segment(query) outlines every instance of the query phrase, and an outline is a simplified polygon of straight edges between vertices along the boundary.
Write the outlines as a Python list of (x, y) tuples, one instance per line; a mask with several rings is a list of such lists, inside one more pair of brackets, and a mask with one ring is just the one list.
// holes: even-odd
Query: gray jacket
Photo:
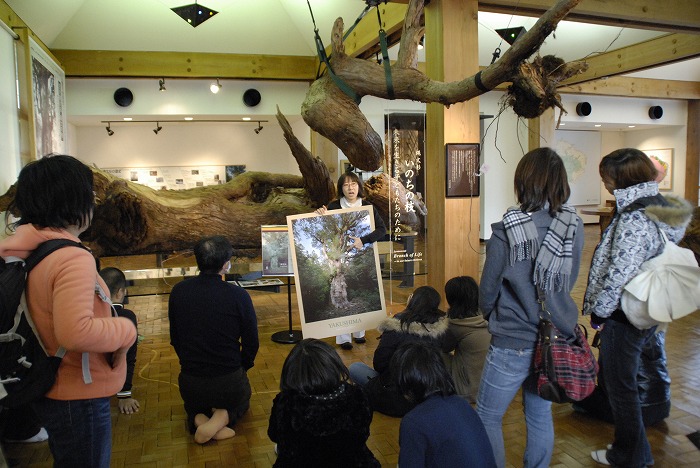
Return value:
[(608, 318), (619, 308), (623, 287), (638, 273), (641, 266), (645, 261), (658, 255), (663, 251), (663, 242), (659, 229), (665, 232), (669, 240), (676, 243), (680, 241), (692, 216), (692, 206), (685, 200), (673, 195), (664, 196), (668, 206), (652, 205), (640, 210), (624, 211), (633, 203), (640, 198), (658, 195), (658, 185), (654, 182), (648, 182), (614, 191), (617, 212), (603, 234), (601, 240), (594, 253), (588, 277), (588, 284), (584, 299), (583, 311), (584, 315), (593, 314), (601, 318)]
[[(486, 258), (480, 282), (480, 306), (489, 324), (489, 330), (492, 336), (491, 343), (496, 347), (514, 349), (533, 349), (536, 343), (537, 329), (541, 308), (537, 301), (537, 294), (533, 279), (534, 260), (517, 262), (510, 266), (509, 255), (510, 250), (503, 222), (492, 224), (493, 233), (486, 246)], [(552, 321), (559, 330), (568, 336), (572, 336), (577, 322), (579, 310), (570, 294), (578, 276), (584, 239), (583, 222), (579, 219), (575, 235), (572, 256), (572, 269), (568, 284), (561, 291), (547, 291), (546, 300), (547, 307), (552, 313)], [(552, 221), (547, 209), (532, 213), (531, 217), (537, 228), (540, 246)]]

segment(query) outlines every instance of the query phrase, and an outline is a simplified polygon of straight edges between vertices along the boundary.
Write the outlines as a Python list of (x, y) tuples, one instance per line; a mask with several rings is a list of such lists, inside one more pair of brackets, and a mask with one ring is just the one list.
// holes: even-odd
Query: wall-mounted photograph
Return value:
[(658, 183), (660, 191), (669, 191), (673, 190), (673, 149), (650, 149), (646, 150), (641, 150), (651, 158), (660, 173), (663, 172), (663, 177)]
[(374, 220), (371, 206), (329, 211), (324, 216), (313, 213), (297, 215), (287, 217), (298, 301), (303, 337), (323, 338), (356, 331), (375, 328), (386, 314), (378, 255), (375, 244), (365, 244), (361, 250), (353, 246), (353, 237), (360, 237), (374, 231)]
[(32, 95), (34, 115), (34, 136), (36, 155), (37, 159), (52, 153), (64, 153), (66, 149), (66, 136), (67, 118), (65, 110), (65, 74), (63, 70), (34, 40), (30, 39), (31, 68), (32, 72)]
[(465, 144), (445, 144), (446, 162), (446, 197), (478, 197), (480, 193), (480, 180), (477, 174), (480, 166), (480, 147), (479, 143)]
[(261, 225), (262, 259), (262, 276), (288, 276), (293, 274), (288, 230), (288, 225)]

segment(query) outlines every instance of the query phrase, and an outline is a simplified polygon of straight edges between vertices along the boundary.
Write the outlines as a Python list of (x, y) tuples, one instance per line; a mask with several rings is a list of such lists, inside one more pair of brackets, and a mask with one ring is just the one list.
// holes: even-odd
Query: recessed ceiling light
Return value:
[(123, 120), (126, 121), (131, 121), (134, 119), (130, 117), (124, 117)]
[(249, 117), (242, 117), (242, 120), (246, 121), (250, 121), (252, 119)]
[(595, 124), (594, 127), (601, 127), (601, 124)]
[(193, 120), (193, 117), (184, 117), (184, 120), (189, 121)]
[(567, 124), (563, 123), (558, 124), (561, 126), (565, 126)]
[(628, 125), (628, 128), (634, 128), (637, 126), (633, 125)]

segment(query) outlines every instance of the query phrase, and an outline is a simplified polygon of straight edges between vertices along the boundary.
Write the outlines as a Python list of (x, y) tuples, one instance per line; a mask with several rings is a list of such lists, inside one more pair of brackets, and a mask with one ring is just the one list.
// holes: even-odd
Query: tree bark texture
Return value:
[[(258, 256), (261, 242), (260, 225), (285, 224), (287, 215), (309, 212), (335, 198), (335, 188), (327, 168), (319, 158), (313, 156), (294, 135), (290, 126), (279, 110), (277, 116), (289, 146), (299, 165), (303, 177), (257, 172), (244, 173), (226, 184), (179, 191), (159, 191), (112, 176), (98, 169), (93, 169), (98, 200), (91, 228), (82, 236), (97, 256), (160, 253), (190, 249), (199, 238), (211, 235), (225, 235), (230, 239), (238, 255)], [(438, 102), (446, 106), (476, 97), (504, 82), (511, 81), (526, 92), (540, 96), (539, 100), (521, 107), (536, 115), (559, 103), (555, 88), (559, 81), (586, 68), (584, 63), (545, 65), (540, 61), (526, 62), (564, 17), (581, 0), (560, 0), (542, 16), (532, 28), (509, 48), (500, 59), (476, 75), (451, 84), (432, 80), (415, 68), (418, 43), (424, 32), (421, 22), (424, 0), (410, 0), (400, 45), (398, 60), (391, 66), (394, 95), (390, 96), (383, 67), (372, 61), (348, 57), (344, 51), (342, 18), (336, 20), (332, 33), (332, 67), (335, 73), (360, 96), (371, 95), (387, 99), (409, 99), (426, 103)], [(355, 102), (337, 87), (327, 73), (311, 85), (301, 109), (302, 116), (311, 129), (326, 137), (340, 148), (354, 167), (373, 172), (382, 165), (385, 154), (381, 138), (371, 126)], [(387, 222), (394, 209), (389, 201), (398, 195), (400, 201), (411, 199), (412, 205), (400, 203), (398, 218), (403, 230), (418, 230), (426, 208), (422, 201), (407, 197), (407, 191), (399, 181), (383, 174), (365, 182), (366, 198), (377, 207)], [(0, 200), (0, 211), (5, 211), (14, 194), (14, 185)], [(511, 94), (511, 105), (517, 109), (518, 91)], [(395, 226), (397, 215), (393, 212), (388, 226)]]
[[(91, 226), (81, 237), (97, 257), (139, 254), (164, 253), (191, 249), (198, 239), (206, 236), (225, 235), (234, 247), (236, 256), (256, 257), (260, 254), (261, 240), (260, 225), (287, 224), (286, 216), (309, 212), (330, 200), (314, 201), (305, 187), (307, 176), (299, 176), (258, 172), (245, 172), (227, 183), (184, 190), (155, 190), (149, 187), (119, 178), (92, 167), (97, 201)], [(384, 176), (366, 181), (367, 199), (379, 207), (387, 224), (390, 178)], [(401, 218), (406, 230), (416, 230), (420, 225), (420, 218), (410, 213)], [(0, 212), (6, 211), (15, 193), (14, 184), (0, 199)], [(310, 165), (306, 162), (299, 165), (303, 168)]]
[[(539, 81), (548, 79), (546, 72), (535, 74), (522, 74), (521, 64), (537, 51), (548, 35), (555, 29), (557, 24), (581, 0), (560, 0), (542, 16), (532, 28), (514, 43), (496, 62), (477, 74), (459, 81), (447, 83), (433, 80), (415, 68), (417, 44), (425, 32), (420, 20), (423, 13), (423, 0), (410, 0), (403, 28), (398, 59), (390, 68), (394, 93), (390, 95), (383, 66), (373, 61), (350, 57), (346, 55), (343, 43), (343, 18), (337, 18), (332, 31), (332, 69), (359, 97), (370, 95), (387, 99), (407, 99), (427, 103), (438, 102), (446, 106), (474, 98), (507, 81), (521, 81), (526, 88), (553, 91), (546, 85), (539, 84), (527, 85), (534, 79)], [(355, 102), (336, 86), (327, 73), (312, 84), (302, 106), (302, 116), (310, 127), (336, 144), (355, 167), (368, 171), (374, 171), (381, 166), (384, 152), (380, 136), (373, 130)], [(562, 64), (557, 75), (557, 80), (585, 70), (586, 64)], [(559, 101), (543, 97), (544, 105), (536, 105), (538, 115)]]

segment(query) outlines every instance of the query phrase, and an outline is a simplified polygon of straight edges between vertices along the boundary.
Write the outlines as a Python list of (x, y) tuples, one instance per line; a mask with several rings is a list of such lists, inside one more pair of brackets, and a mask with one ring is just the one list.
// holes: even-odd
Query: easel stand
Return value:
[(272, 341), (285, 344), (294, 344), (302, 340), (302, 331), (292, 329), (292, 313), (291, 290), (291, 278), (289, 275), (287, 278), (288, 304), (288, 314), (289, 326), (288, 330), (277, 332), (271, 335)]

